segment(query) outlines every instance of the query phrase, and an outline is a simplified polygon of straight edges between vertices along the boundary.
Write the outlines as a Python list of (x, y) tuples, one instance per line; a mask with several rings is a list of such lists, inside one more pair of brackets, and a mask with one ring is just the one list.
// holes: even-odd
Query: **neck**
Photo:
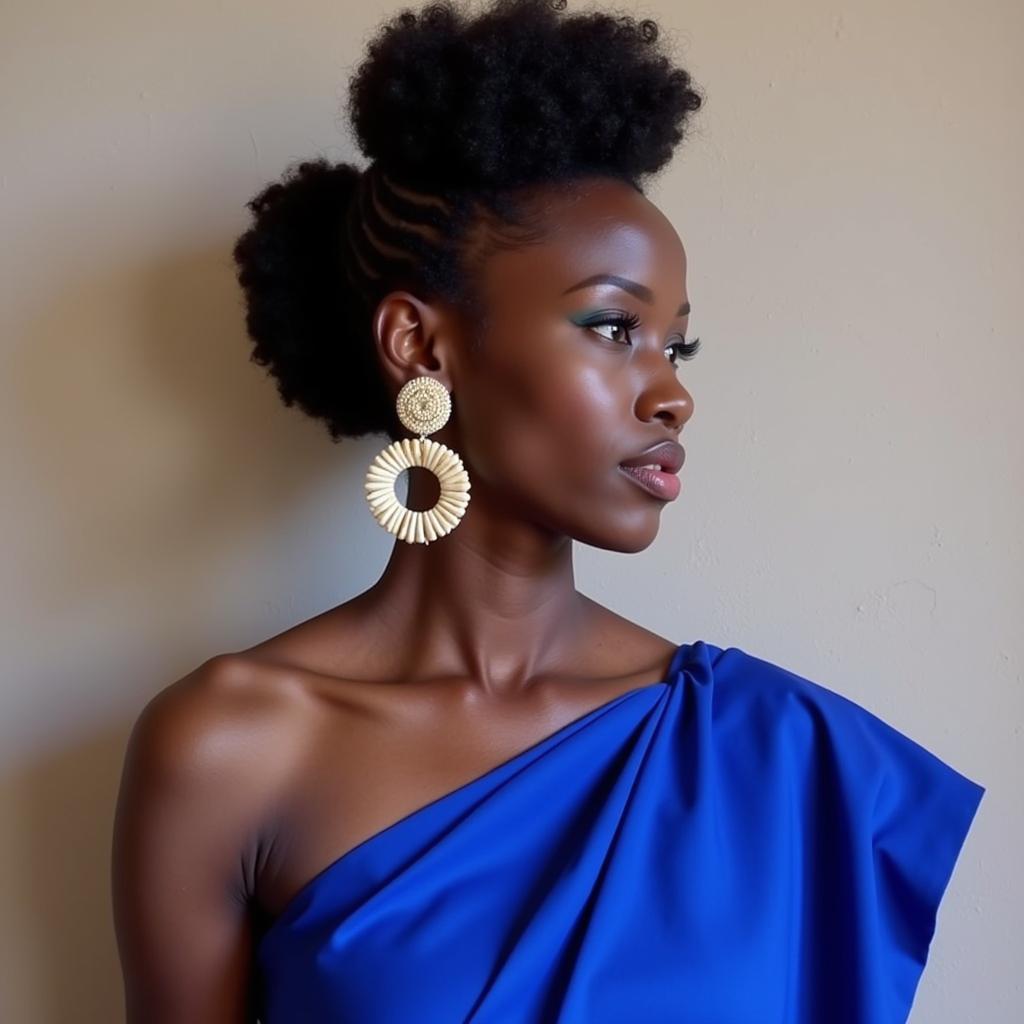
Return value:
[[(570, 673), (588, 627), (593, 604), (575, 589), (572, 540), (564, 534), (543, 530), (481, 486), (475, 486), (466, 512), (452, 532), (428, 545), (396, 541), (382, 576), (356, 600), (371, 633), (387, 637), (394, 653), (395, 671), (404, 678), (450, 675), (476, 680), (483, 691), (490, 693), (512, 692), (526, 687), (532, 678), (548, 674)], [(412, 489), (406, 504), (413, 508), (425, 508)]]

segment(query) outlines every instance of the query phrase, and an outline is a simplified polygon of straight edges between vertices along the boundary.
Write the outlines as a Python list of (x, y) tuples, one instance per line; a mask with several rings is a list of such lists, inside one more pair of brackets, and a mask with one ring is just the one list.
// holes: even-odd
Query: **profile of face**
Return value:
[(654, 540), (667, 499), (647, 490), (619, 464), (664, 441), (675, 442), (694, 409), (672, 346), (685, 338), (689, 312), (685, 249), (671, 224), (652, 202), (628, 185), (613, 179), (593, 179), (546, 204), (543, 241), (495, 252), (483, 263), (477, 285), (486, 317), (476, 345), (470, 344), (465, 327), (449, 310), (387, 298), (377, 312), (376, 325), (385, 365), (397, 384), (423, 371), (439, 378), (452, 393), (452, 418), (432, 437), (459, 452), (471, 479), (471, 502), (457, 530), (491, 529), (497, 522), (574, 539), (609, 551), (636, 552)]

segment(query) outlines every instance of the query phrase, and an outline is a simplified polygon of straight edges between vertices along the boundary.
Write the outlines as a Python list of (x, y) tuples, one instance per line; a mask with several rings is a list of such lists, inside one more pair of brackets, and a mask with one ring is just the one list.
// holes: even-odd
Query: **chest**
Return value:
[(557, 693), (538, 687), (530, 696), (491, 705), (440, 698), (430, 693), (405, 693), (371, 706), (323, 707), (276, 816), (274, 838), (257, 880), (257, 899), (265, 918), (275, 919), (300, 889), (327, 867), (410, 816), (508, 762), (621, 692), (622, 686), (592, 686), (573, 689), (563, 687)]

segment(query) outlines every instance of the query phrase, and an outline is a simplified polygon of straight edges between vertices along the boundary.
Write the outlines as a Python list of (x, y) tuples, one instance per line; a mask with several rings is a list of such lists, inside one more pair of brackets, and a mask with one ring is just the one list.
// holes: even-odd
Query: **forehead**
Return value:
[(540, 194), (530, 208), (543, 235), (537, 242), (494, 252), (483, 269), (481, 284), (488, 302), (497, 305), (526, 296), (559, 296), (564, 289), (595, 274), (615, 274), (642, 283), (654, 292), (656, 302), (671, 306), (685, 299), (686, 255), (682, 242), (668, 218), (650, 201), (626, 183), (598, 178), (562, 191)]

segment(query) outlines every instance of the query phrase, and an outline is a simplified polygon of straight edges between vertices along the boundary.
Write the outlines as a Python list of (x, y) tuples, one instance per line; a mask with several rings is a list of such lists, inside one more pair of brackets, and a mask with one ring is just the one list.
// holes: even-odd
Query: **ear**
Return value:
[(392, 383), (395, 392), (408, 380), (421, 375), (434, 376), (450, 390), (453, 352), (454, 328), (449, 316), (436, 304), (422, 300), (408, 291), (396, 290), (389, 293), (379, 302), (372, 321), (373, 335), (385, 378)]

